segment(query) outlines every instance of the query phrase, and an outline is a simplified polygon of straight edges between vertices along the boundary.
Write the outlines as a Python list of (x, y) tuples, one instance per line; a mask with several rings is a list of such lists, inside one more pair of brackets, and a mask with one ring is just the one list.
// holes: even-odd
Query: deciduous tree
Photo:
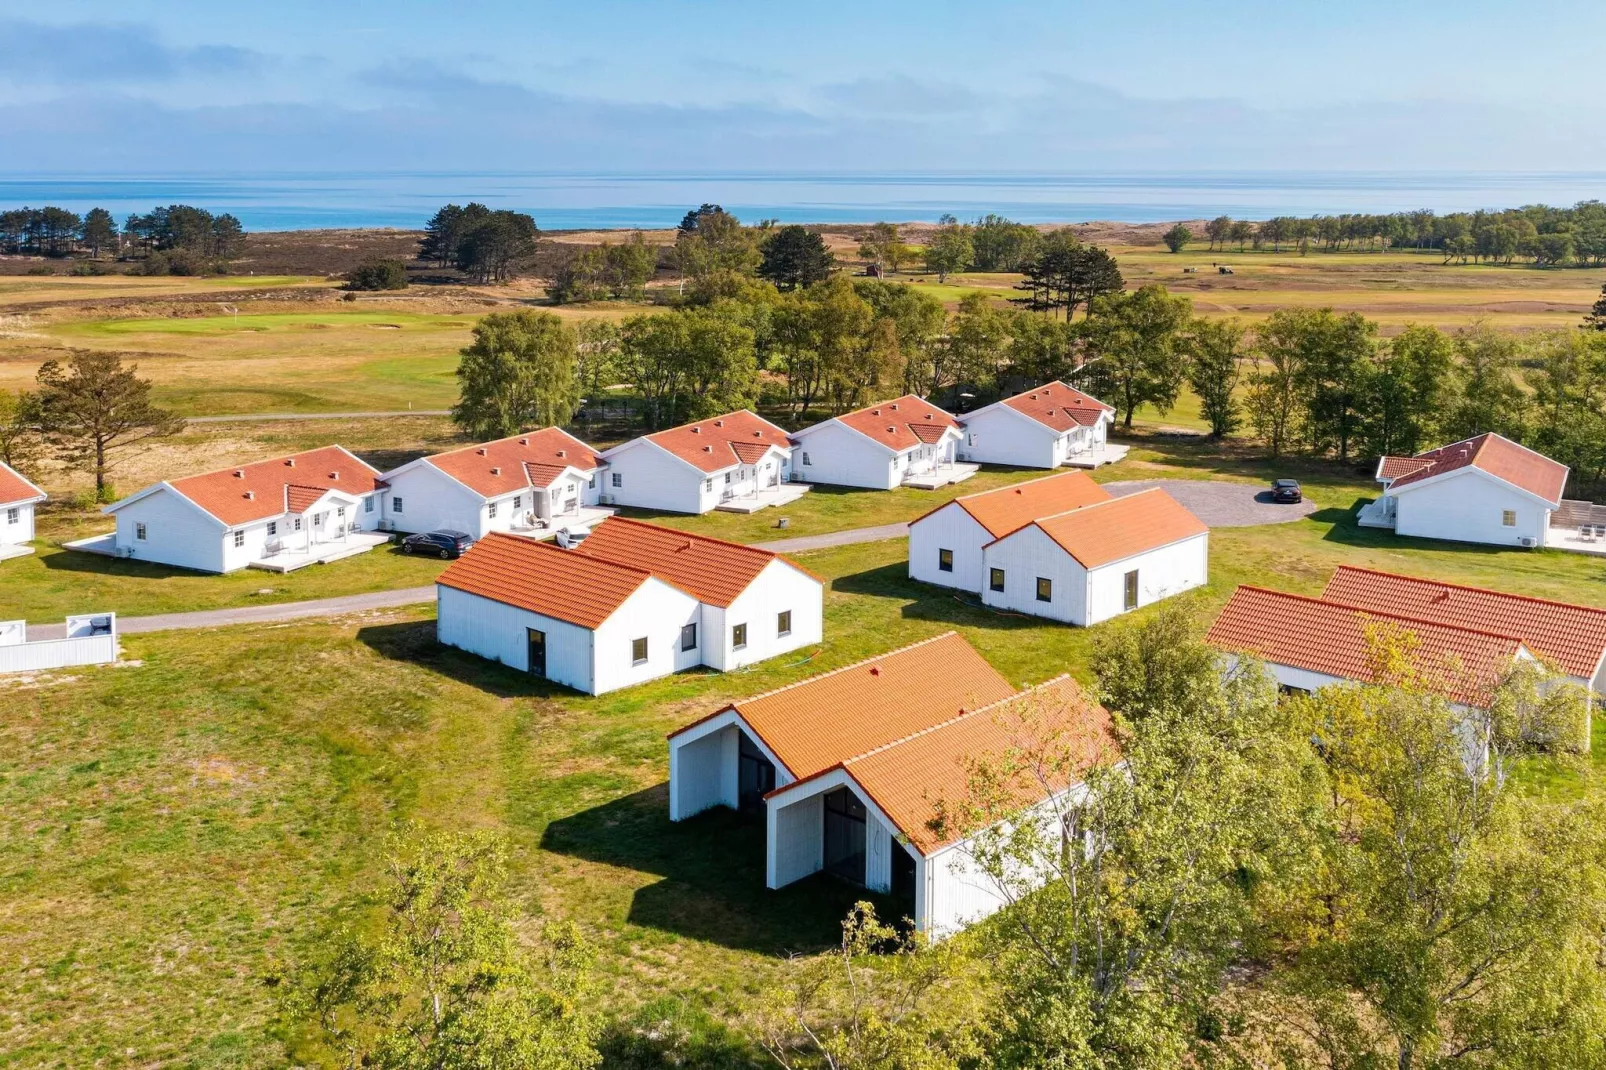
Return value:
[(106, 475), (115, 465), (116, 452), (150, 439), (174, 434), (183, 429), (184, 420), (150, 402), (151, 381), (137, 377), (137, 365), (124, 366), (118, 353), (76, 350), (65, 363), (51, 359), (38, 368), (34, 411), (48, 442), (62, 452), (68, 462), (85, 466), (94, 474), (97, 496), (103, 498), (107, 491)]
[(940, 227), (932, 233), (924, 249), (924, 261), (927, 270), (936, 274), (940, 283), (945, 282), (949, 274), (965, 270), (971, 263), (974, 257), (974, 249), (969, 229), (956, 223), (951, 223)]
[(1097, 393), (1118, 403), (1125, 427), (1130, 428), (1138, 405), (1151, 404), (1163, 415), (1174, 405), (1186, 376), (1187, 352), (1183, 332), (1191, 318), (1191, 303), (1184, 297), (1173, 297), (1160, 285), (1147, 285), (1134, 292), (1115, 292), (1094, 299), (1088, 319), (1080, 326), (1087, 354), (1088, 371)]
[(1188, 358), (1188, 376), (1190, 384), (1201, 403), (1201, 414), (1210, 425), (1212, 438), (1220, 439), (1235, 432), (1241, 423), (1241, 414), (1236, 392), (1248, 354), (1244, 343), (1245, 329), (1237, 318), (1222, 320), (1195, 319), (1188, 328), (1185, 341)]
[(473, 329), (473, 341), (462, 350), (457, 372), (460, 395), (451, 417), (466, 434), (477, 439), (495, 439), (536, 427), (563, 426), (569, 422), (578, 406), (577, 341), (573, 328), (553, 313), (528, 309), (485, 315)]
[(1431, 445), (1438, 437), (1438, 428), (1453, 398), (1454, 349), (1450, 338), (1435, 327), (1412, 324), (1378, 350), (1367, 379), (1362, 428), (1366, 451), (1372, 454), (1413, 454)]
[(1163, 236), (1163, 240), (1169, 250), (1174, 254), (1178, 254), (1190, 243), (1194, 240), (1194, 235), (1190, 228), (1181, 223), (1177, 223), (1167, 230)]
[(41, 459), (44, 449), (36, 398), (27, 392), (14, 394), (0, 390), (0, 462), (30, 478), (35, 474), (37, 462)]

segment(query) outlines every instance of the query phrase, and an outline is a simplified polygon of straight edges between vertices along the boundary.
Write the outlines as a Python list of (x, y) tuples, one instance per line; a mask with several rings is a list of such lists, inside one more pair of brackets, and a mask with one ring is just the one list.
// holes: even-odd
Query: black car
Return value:
[(429, 554), (445, 559), (457, 558), (472, 545), (473, 540), (471, 536), (463, 532), (443, 529), (409, 535), (402, 540), (402, 552), (409, 554)]
[(1273, 482), (1271, 492), (1273, 501), (1279, 503), (1300, 503), (1303, 499), (1301, 486), (1297, 481), (1290, 479), (1278, 479)]

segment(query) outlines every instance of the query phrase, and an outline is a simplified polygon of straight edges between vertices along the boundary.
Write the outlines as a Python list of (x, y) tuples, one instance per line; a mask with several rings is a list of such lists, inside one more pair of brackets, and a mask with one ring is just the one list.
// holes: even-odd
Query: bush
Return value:
[(408, 285), (405, 263), (401, 259), (389, 258), (372, 258), (362, 262), (346, 276), (346, 288), (350, 290), (372, 291), (405, 289)]
[(108, 266), (93, 260), (86, 260), (75, 263), (69, 271), (69, 275), (82, 277), (89, 276), (100, 276), (111, 274), (112, 270)]
[(172, 249), (153, 253), (137, 265), (137, 273), (148, 276), (190, 276), (211, 273), (220, 273), (227, 268), (220, 262), (215, 263), (186, 249)]
[(26, 274), (30, 276), (49, 276), (57, 274), (54, 269), (45, 265), (40, 265), (29, 268)]

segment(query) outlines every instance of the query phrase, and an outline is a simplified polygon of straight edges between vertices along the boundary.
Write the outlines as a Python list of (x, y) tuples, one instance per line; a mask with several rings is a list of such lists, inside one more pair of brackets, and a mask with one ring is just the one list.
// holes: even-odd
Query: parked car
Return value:
[(558, 530), (556, 537), (556, 543), (560, 548), (571, 549), (577, 546), (590, 535), (590, 529), (583, 527), (565, 527)]
[(1290, 479), (1278, 479), (1273, 482), (1271, 491), (1273, 501), (1279, 503), (1300, 503), (1303, 499), (1301, 486), (1297, 481)]
[(430, 554), (445, 559), (457, 558), (472, 545), (473, 538), (465, 532), (446, 529), (408, 535), (402, 541), (402, 551), (408, 554)]

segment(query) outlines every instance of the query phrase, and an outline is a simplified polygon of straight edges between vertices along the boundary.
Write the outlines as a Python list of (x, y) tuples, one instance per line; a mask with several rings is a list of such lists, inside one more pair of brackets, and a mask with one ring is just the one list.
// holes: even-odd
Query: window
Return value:
[(704, 484), (704, 491), (712, 491), (713, 487), (713, 483), (712, 479), (705, 479)]
[(391, 511), (399, 514), (403, 512), (403, 500), (401, 496), (391, 496)]
[(790, 635), (792, 630), (792, 612), (789, 610), (780, 612), (777, 616), (777, 633), (779, 637), (784, 637)]
[(273, 521), (268, 522), (266, 531), (268, 536), (275, 536), (277, 531), (277, 523)]
[(498, 507), (499, 503), (493, 501), (488, 504), (488, 518), (495, 518), (498, 514)]
[(245, 531), (242, 529), (233, 532), (233, 546), (237, 548), (243, 547), (245, 543)]
[(1125, 573), (1124, 580), (1124, 609), (1129, 610), (1138, 608), (1139, 592), (1138, 570), (1132, 570)]
[(648, 637), (640, 637), (632, 640), (632, 665), (639, 665), (645, 663), (648, 659)]
[(293, 530), (298, 531), (302, 530), (302, 518), (298, 516), (293, 519)]
[(812, 463), (809, 454), (805, 451), (802, 455), (802, 464), (805, 466), (811, 466)]
[(138, 541), (145, 541), (147, 538), (147, 525), (141, 522), (135, 524), (135, 536)]
[(1036, 599), (1041, 602), (1052, 602), (1052, 582), (1050, 578), (1038, 577), (1036, 581)]
[(743, 624), (734, 625), (732, 631), (732, 645), (733, 649), (743, 649), (747, 644), (747, 626), (744, 622)]
[(346, 515), (346, 506), (339, 506), (337, 509), (337, 517), (343, 520)]
[(374, 496), (370, 495), (364, 499), (364, 511), (367, 513), (372, 513), (375, 508), (375, 503)]
[(683, 626), (681, 633), (681, 644), (680, 649), (685, 652), (697, 649), (697, 623), (691, 623)]
[(953, 551), (950, 549), (939, 549), (938, 559), (938, 565), (939, 571), (946, 572), (953, 572)]
[(724, 475), (724, 482), (727, 486), (731, 483), (732, 479), (732, 473), (726, 472)]
[(997, 568), (991, 568), (989, 571), (989, 587), (991, 591), (1002, 593), (1005, 589), (1005, 570)]
[(596, 488), (596, 477), (592, 476), (588, 481), (588, 486), (591, 490)]
[(20, 508), (16, 507), (6, 509), (6, 520), (7, 524), (18, 524), (20, 521)]
[(622, 487), (622, 473), (616, 472), (611, 474), (611, 487), (618, 488)]
[(1502, 513), (1502, 525), (1505, 527), (1516, 527), (1516, 512), (1513, 510), (1504, 510)]
[(516, 512), (522, 508), (522, 496), (516, 495), (512, 500), (512, 509)]

